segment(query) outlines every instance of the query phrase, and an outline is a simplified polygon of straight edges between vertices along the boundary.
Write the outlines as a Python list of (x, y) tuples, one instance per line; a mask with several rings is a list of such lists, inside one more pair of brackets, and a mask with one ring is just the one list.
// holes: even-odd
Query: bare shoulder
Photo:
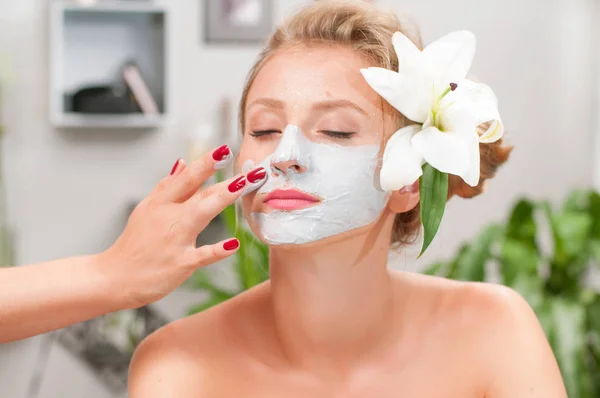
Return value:
[(466, 284), (462, 298), (466, 304), (482, 322), (476, 329), (478, 336), (474, 336), (480, 355), (477, 359), (487, 371), (488, 384), (485, 397), (498, 398), (519, 396), (528, 397), (563, 398), (567, 396), (558, 365), (547, 339), (535, 312), (521, 295), (512, 289), (503, 285), (481, 284)]
[(515, 324), (524, 325), (538, 329), (537, 317), (529, 305), (520, 294), (508, 287), (496, 284), (459, 281), (413, 273), (408, 274), (402, 273), (399, 277), (405, 291), (408, 286), (411, 295), (415, 295), (426, 301), (434, 315), (432, 321), (443, 321), (458, 327), (465, 326), (474, 333), (489, 332), (505, 335), (505, 332), (511, 332)]
[(485, 398), (526, 397), (565, 398), (566, 394), (558, 366), (544, 332), (533, 309), (519, 293), (506, 286), (494, 284), (456, 281), (422, 275), (410, 276), (411, 284), (418, 288), (412, 289), (431, 299), (429, 324), (438, 329), (463, 355), (462, 360), (468, 360), (474, 371), (482, 372), (481, 376), (485, 381)]
[(147, 337), (136, 349), (129, 370), (129, 398), (176, 397), (180, 398), (195, 397), (200, 393), (210, 393), (216, 380), (215, 369), (220, 368), (216, 362), (228, 358), (228, 352), (235, 354), (236, 342), (240, 338), (235, 332), (236, 327), (235, 322), (251, 313), (265, 288), (259, 287), (243, 293), (224, 303), (202, 312), (170, 323)]

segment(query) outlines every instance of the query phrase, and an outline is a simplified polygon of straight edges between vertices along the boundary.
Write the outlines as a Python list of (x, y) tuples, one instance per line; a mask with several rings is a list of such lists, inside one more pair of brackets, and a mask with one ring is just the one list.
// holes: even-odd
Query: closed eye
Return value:
[(266, 136), (272, 134), (279, 133), (282, 131), (278, 130), (272, 129), (269, 129), (265, 130), (254, 130), (249, 134), (254, 137), (259, 137)]
[(320, 132), (326, 135), (334, 138), (345, 139), (349, 139), (354, 135), (357, 133), (353, 132), (333, 131), (329, 130), (321, 130)]

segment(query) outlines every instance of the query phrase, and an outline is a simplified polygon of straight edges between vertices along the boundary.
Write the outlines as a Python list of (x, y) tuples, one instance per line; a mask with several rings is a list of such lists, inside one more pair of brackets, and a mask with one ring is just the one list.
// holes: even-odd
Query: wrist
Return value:
[(94, 280), (98, 282), (97, 284), (101, 301), (107, 303), (110, 309), (109, 311), (112, 312), (124, 309), (132, 308), (132, 301), (127, 293), (126, 285), (119, 276), (118, 270), (122, 267), (110, 252), (109, 250), (89, 256), (89, 263)]

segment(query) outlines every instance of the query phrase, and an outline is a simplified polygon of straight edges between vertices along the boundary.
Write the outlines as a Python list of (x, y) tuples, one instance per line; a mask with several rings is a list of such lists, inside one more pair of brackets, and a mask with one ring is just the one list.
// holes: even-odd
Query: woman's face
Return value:
[(245, 128), (238, 161), (244, 171), (260, 166), (266, 168), (269, 178), (263, 186), (243, 199), (244, 212), (253, 231), (262, 239), (271, 245), (308, 243), (344, 233), (367, 225), (377, 220), (386, 204), (387, 194), (378, 188), (378, 176), (380, 151), (386, 130), (392, 128), (392, 116), (383, 112), (381, 99), (366, 83), (360, 72), (361, 68), (371, 66), (362, 56), (351, 49), (343, 47), (317, 46), (313, 47), (297, 46), (277, 54), (264, 65), (256, 77), (248, 94), (245, 111)]

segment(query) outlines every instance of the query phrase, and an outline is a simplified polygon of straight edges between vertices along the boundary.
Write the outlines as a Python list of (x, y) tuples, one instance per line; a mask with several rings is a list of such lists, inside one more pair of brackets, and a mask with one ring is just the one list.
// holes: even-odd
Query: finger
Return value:
[(220, 213), (228, 206), (234, 203), (237, 198), (242, 194), (243, 190), (247, 183), (246, 177), (243, 174), (233, 178), (214, 185), (195, 194), (191, 199), (186, 202), (187, 209), (191, 222), (200, 229), (201, 229)]
[(181, 174), (187, 167), (187, 166), (186, 162), (182, 159), (179, 159), (179, 160), (176, 164), (174, 172), (173, 171), (172, 175), (174, 178)]
[(247, 183), (241, 196), (244, 196), (259, 189), (263, 184), (267, 181), (268, 175), (264, 167), (258, 167), (251, 171), (246, 174)]
[(225, 167), (233, 158), (232, 153), (228, 146), (224, 145), (208, 153), (185, 168), (165, 190), (168, 200), (175, 202), (181, 202), (185, 201), (198, 191), (202, 184), (212, 176), (217, 169)]
[(235, 238), (231, 238), (212, 245), (205, 245), (193, 250), (193, 260), (194, 268), (200, 268), (211, 264), (223, 259), (235, 253), (238, 249), (240, 244), (239, 240)]

